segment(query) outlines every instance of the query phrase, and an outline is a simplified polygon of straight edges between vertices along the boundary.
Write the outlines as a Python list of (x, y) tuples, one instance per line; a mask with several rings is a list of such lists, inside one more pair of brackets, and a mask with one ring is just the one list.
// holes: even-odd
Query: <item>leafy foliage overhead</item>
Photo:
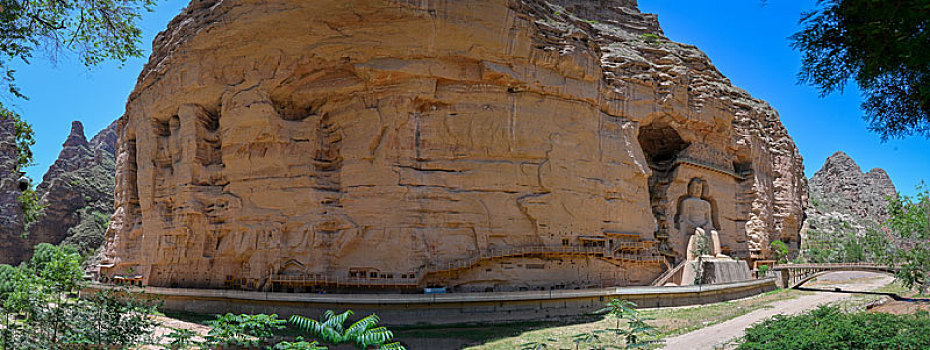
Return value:
[(34, 165), (34, 156), (31, 147), (35, 144), (34, 133), (31, 124), (23, 120), (19, 114), (8, 109), (0, 103), (0, 119), (12, 119), (14, 123), (15, 133), (15, 142), (17, 154), (17, 171), (21, 171), (26, 167)]
[[(0, 119), (7, 120), (12, 118), (14, 127), (14, 138), (17, 161), (15, 169), (16, 173), (12, 176), (18, 176), (23, 169), (34, 164), (34, 155), (32, 151), (32, 147), (35, 143), (34, 134), (31, 124), (22, 119), (20, 115), (4, 107), (0, 103)], [(18, 195), (17, 199), (21, 204), (23, 212), (23, 223), (26, 225), (36, 221), (42, 213), (43, 206), (40, 202), (34, 190), (34, 187), (30, 181), (29, 186)], [(0, 68), (2, 68), (2, 58), (0, 58)]]
[(884, 139), (912, 135), (930, 136), (930, 29), (930, 4), (925, 0), (819, 0), (817, 9), (803, 15), (801, 21), (805, 28), (791, 37), (794, 48), (802, 52), (802, 66), (799, 76), (800, 81), (819, 87), (823, 95), (842, 90), (849, 79), (854, 78), (866, 98), (863, 105), (870, 128)]
[(11, 62), (19, 60), (28, 64), (37, 50), (45, 50), (54, 58), (62, 50), (76, 53), (84, 64), (90, 66), (111, 59), (123, 61), (131, 57), (138, 57), (143, 54), (139, 47), (141, 32), (137, 24), (143, 10), (151, 11), (157, 0), (0, 0), (0, 70), (3, 74), (2, 82), (12, 95), (24, 97), (14, 83), (14, 72), (10, 66)]

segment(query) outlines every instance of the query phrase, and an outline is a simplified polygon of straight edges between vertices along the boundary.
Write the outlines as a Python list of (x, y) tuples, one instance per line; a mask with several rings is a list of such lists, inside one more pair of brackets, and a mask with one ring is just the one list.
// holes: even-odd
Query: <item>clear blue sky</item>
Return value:
[(788, 37), (799, 30), (798, 22), (801, 13), (814, 8), (815, 0), (769, 0), (763, 4), (761, 0), (717, 0), (713, 1), (639, 0), (640, 11), (658, 14), (658, 19), (665, 33), (670, 39), (695, 45), (708, 55), (715, 66), (737, 86), (743, 88), (755, 97), (768, 101), (779, 113), (782, 121), (800, 149), (808, 177), (821, 168), (826, 158), (840, 149), (850, 155), (864, 171), (878, 167), (888, 172), (899, 192), (910, 195), (915, 193), (915, 186), (922, 180), (930, 180), (930, 140), (916, 137), (882, 143), (877, 135), (868, 131), (860, 105), (860, 95), (855, 85), (850, 85), (843, 95), (835, 94), (822, 99), (815, 88), (795, 84), (800, 65), (800, 54), (791, 49)]
[[(820, 168), (827, 157), (839, 149), (847, 153), (865, 170), (878, 167), (888, 171), (899, 191), (913, 195), (916, 183), (930, 178), (930, 141), (918, 137), (881, 143), (878, 136), (868, 131), (859, 106), (861, 98), (853, 85), (843, 94), (820, 98), (814, 88), (795, 84), (800, 61), (799, 55), (789, 47), (788, 37), (799, 29), (797, 22), (801, 12), (814, 8), (814, 0), (769, 0), (764, 4), (757, 0), (718, 0), (711, 2), (671, 0), (640, 0), (641, 11), (659, 14), (659, 20), (667, 36), (676, 41), (695, 45), (708, 54), (712, 61), (734, 84), (771, 103), (779, 112), (784, 123), (800, 149), (808, 177)], [(146, 59), (134, 59), (120, 68), (119, 64), (109, 63), (88, 70), (72, 57), (63, 57), (55, 65), (37, 57), (30, 66), (18, 65), (18, 84), (31, 100), (4, 101), (34, 125), (38, 142), (35, 147), (37, 165), (27, 170), (33, 178), (39, 179), (56, 157), (74, 119), (82, 121), (89, 138), (123, 113), (126, 100)], [(143, 17), (144, 47), (149, 54), (152, 39), (188, 2), (179, 0), (160, 1), (157, 10)]]

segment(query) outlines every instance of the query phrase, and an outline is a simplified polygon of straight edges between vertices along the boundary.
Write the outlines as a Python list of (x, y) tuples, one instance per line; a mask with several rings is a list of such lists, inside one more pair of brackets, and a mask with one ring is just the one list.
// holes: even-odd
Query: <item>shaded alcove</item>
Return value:
[(650, 166), (655, 166), (668, 165), (667, 163), (674, 161), (679, 153), (689, 146), (689, 143), (683, 140), (677, 131), (666, 123), (654, 123), (640, 128), (638, 140), (645, 154)]
[(652, 170), (652, 174), (648, 180), (651, 210), (657, 221), (657, 228), (655, 235), (660, 243), (659, 248), (660, 252), (666, 255), (670, 264), (675, 262), (674, 254), (668, 244), (669, 230), (667, 216), (668, 204), (667, 191), (673, 179), (675, 161), (681, 152), (685, 150), (690, 144), (683, 139), (677, 131), (666, 122), (654, 122), (639, 129), (638, 141), (643, 151), (649, 166)]

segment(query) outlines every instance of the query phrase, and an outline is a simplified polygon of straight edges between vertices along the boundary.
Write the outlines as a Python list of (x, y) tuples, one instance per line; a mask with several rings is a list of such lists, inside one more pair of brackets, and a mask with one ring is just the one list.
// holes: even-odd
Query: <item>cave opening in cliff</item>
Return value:
[(672, 254), (667, 242), (669, 234), (668, 220), (666, 220), (668, 213), (668, 205), (667, 190), (672, 181), (674, 162), (682, 151), (686, 149), (690, 144), (684, 140), (676, 130), (666, 122), (654, 122), (640, 128), (638, 136), (638, 140), (652, 173), (648, 180), (650, 201), (652, 212), (657, 222), (655, 237), (660, 243), (660, 251), (666, 255), (670, 263), (674, 263), (676, 259)]
[(659, 166), (674, 160), (681, 151), (688, 147), (689, 143), (685, 142), (674, 128), (665, 123), (654, 123), (640, 128), (638, 139), (646, 157), (651, 166)]

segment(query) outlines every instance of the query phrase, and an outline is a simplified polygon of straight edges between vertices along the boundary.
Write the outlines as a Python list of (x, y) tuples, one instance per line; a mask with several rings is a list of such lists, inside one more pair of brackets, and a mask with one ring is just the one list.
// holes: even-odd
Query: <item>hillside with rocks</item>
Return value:
[(824, 165), (809, 181), (809, 204), (805, 211), (806, 216), (805, 227), (802, 231), (803, 239), (809, 247), (821, 247), (845, 240), (852, 236), (862, 237), (869, 228), (873, 228), (888, 218), (887, 210), (888, 198), (897, 195), (895, 187), (887, 173), (883, 169), (875, 168), (864, 173), (855, 161), (841, 150), (826, 159)]
[(58, 159), (51, 165), (36, 189), (36, 193), (42, 204), (46, 206), (41, 217), (27, 228), (29, 246), (44, 242), (72, 244), (78, 247), (84, 253), (90, 253), (100, 247), (103, 242), (105, 230), (113, 211), (113, 196), (115, 177), (116, 124), (112, 123), (88, 141), (85, 136), (83, 126), (79, 121), (74, 121), (69, 135), (63, 144)]

